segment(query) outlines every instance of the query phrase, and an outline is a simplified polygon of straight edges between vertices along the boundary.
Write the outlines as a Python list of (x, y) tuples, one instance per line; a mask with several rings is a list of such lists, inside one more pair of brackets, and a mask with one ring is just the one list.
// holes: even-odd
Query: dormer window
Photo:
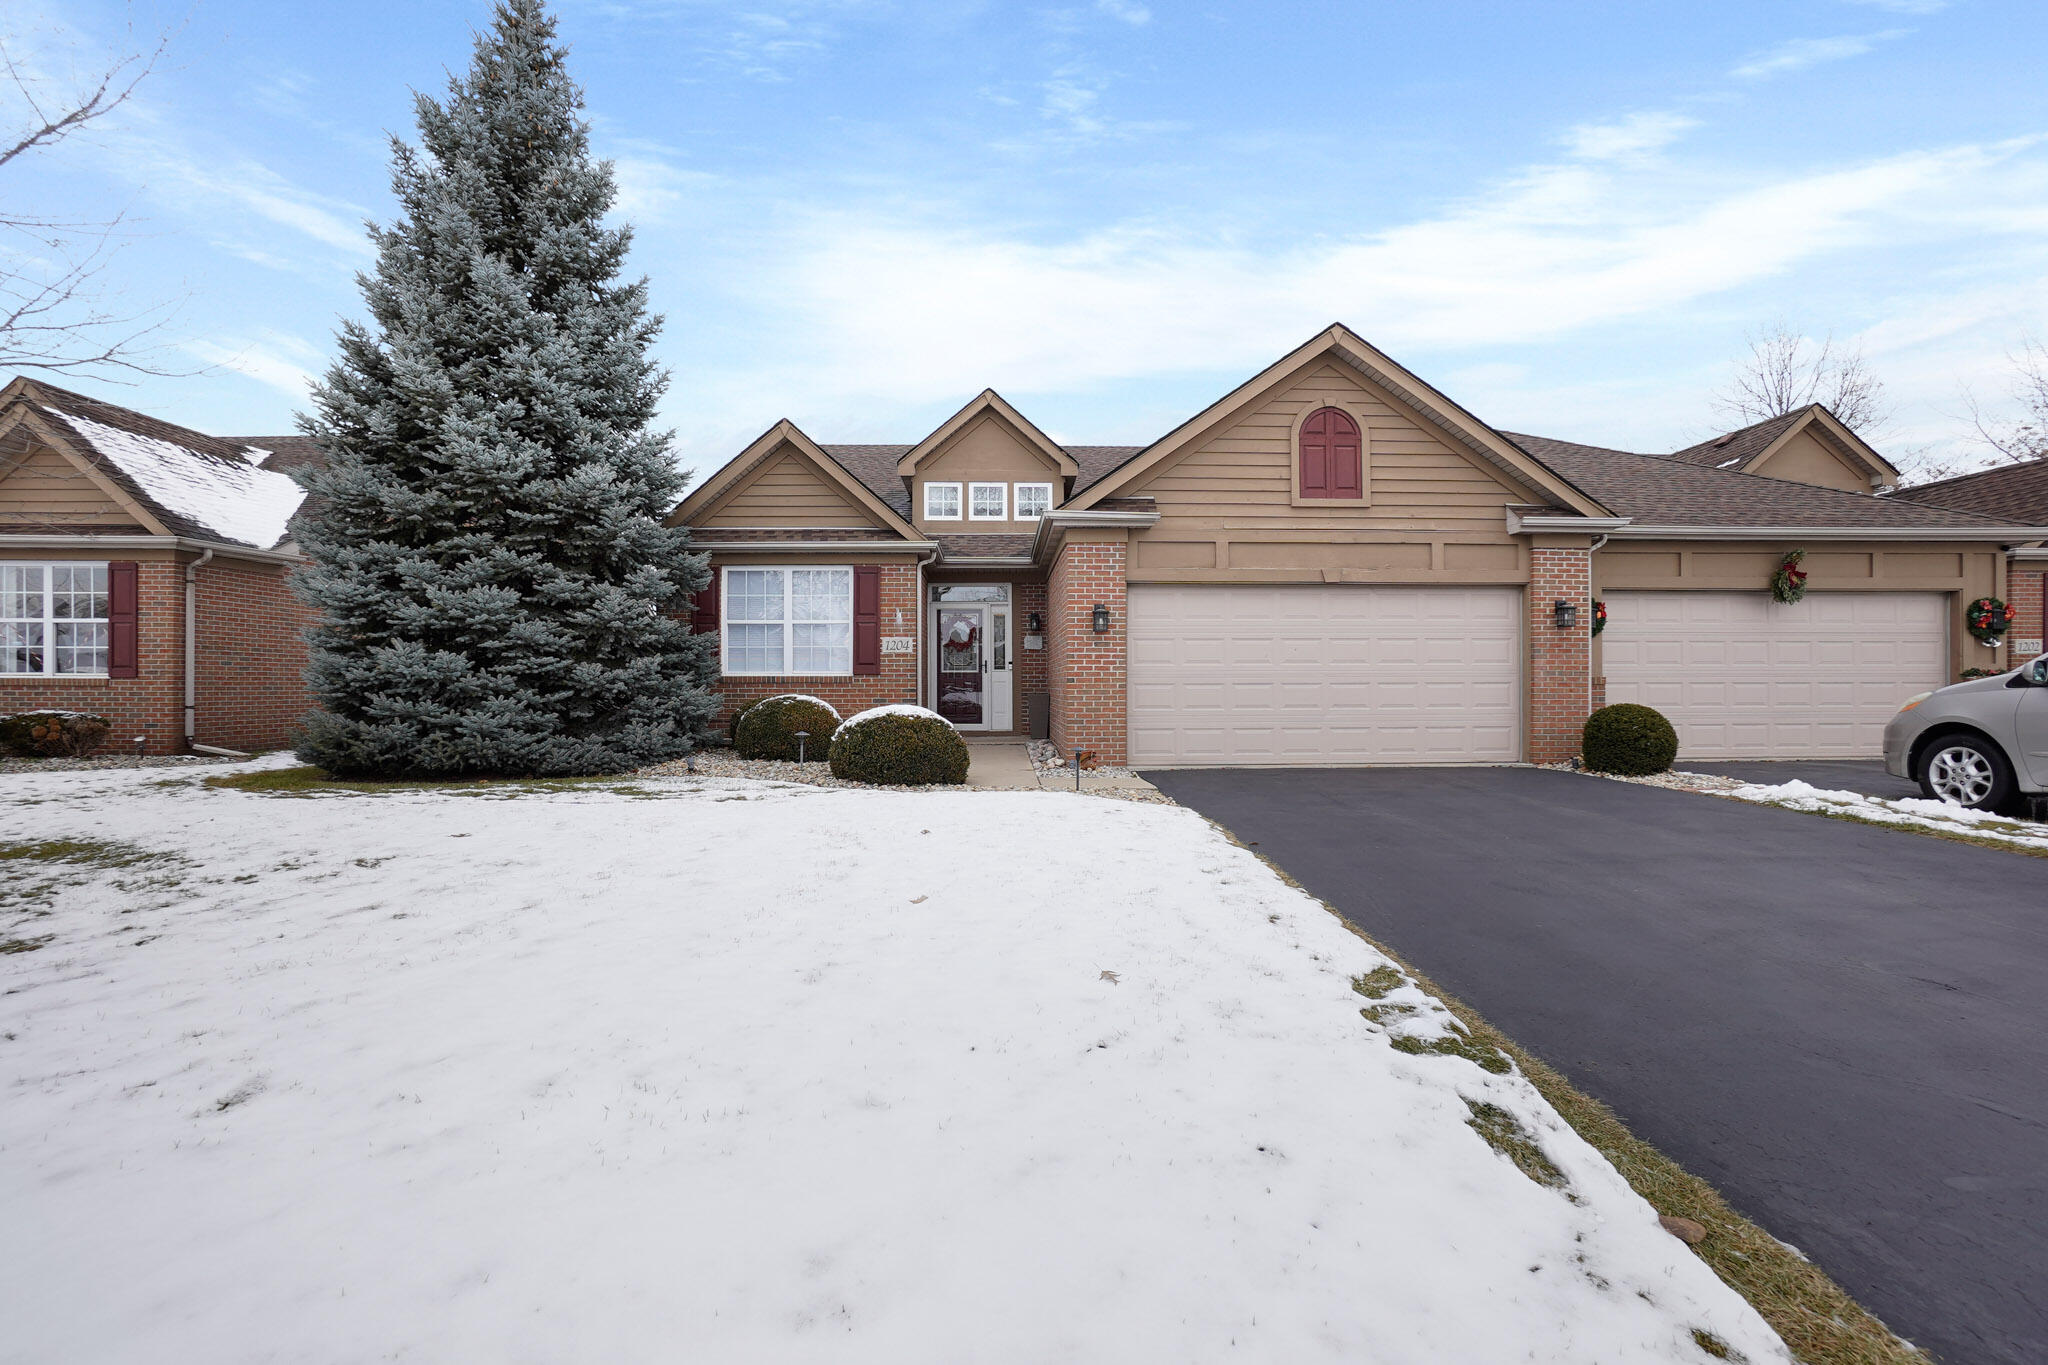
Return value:
[(929, 482), (924, 485), (924, 517), (928, 520), (957, 520), (961, 518), (962, 484), (955, 482)]
[(1008, 484), (1000, 482), (987, 483), (976, 482), (969, 484), (969, 520), (1008, 520), (1007, 498)]
[(1052, 485), (1048, 483), (1020, 483), (1015, 484), (1015, 518), (1020, 521), (1034, 521), (1040, 519), (1051, 509), (1052, 497)]
[(1300, 430), (1298, 454), (1299, 495), (1304, 499), (1336, 499), (1359, 500), (1363, 498), (1362, 440), (1359, 426), (1350, 414), (1336, 407), (1322, 407), (1309, 416)]

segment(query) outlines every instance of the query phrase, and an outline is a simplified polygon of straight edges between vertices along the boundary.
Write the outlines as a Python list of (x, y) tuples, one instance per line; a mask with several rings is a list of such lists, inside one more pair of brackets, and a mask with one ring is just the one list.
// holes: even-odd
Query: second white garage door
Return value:
[(1520, 589), (1311, 585), (1280, 587), (1136, 585), (1129, 591), (1129, 689), (1131, 760), (1134, 765), (1291, 765), (1508, 761), (1519, 759)]
[(1680, 758), (1879, 757), (1884, 727), (1906, 698), (1947, 682), (1947, 597), (1938, 593), (1815, 593), (1794, 604), (1776, 604), (1766, 592), (1616, 592), (1607, 595), (1610, 622), (1602, 637), (1608, 701), (1650, 704), (1671, 719), (1680, 737)]

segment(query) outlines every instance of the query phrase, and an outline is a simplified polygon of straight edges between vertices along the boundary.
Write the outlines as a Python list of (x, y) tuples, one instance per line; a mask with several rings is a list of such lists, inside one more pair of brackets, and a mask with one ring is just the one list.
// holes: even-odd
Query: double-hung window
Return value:
[(106, 675), (108, 671), (110, 634), (108, 567), (106, 563), (57, 562), (53, 563), (0, 563), (0, 674)]
[(929, 482), (924, 485), (924, 515), (927, 520), (959, 520), (962, 514), (961, 504), (962, 486), (957, 482)]
[(724, 571), (723, 651), (722, 671), (728, 675), (851, 675), (853, 671), (853, 570), (849, 567), (799, 568), (767, 567), (730, 567)]
[(999, 482), (986, 483), (974, 482), (969, 485), (969, 520), (1008, 520), (1007, 502), (1008, 484)]
[(1050, 510), (1052, 499), (1052, 485), (1048, 483), (1017, 483), (1015, 487), (1015, 518), (1020, 521), (1038, 520)]

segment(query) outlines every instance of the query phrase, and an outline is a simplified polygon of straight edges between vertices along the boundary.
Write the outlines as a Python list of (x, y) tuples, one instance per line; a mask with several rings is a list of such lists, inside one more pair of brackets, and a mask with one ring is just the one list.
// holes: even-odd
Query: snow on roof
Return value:
[(305, 497), (304, 489), (286, 475), (257, 468), (253, 463), (233, 463), (162, 439), (141, 435), (66, 412), (65, 420), (100, 454), (126, 474), (151, 499), (231, 540), (267, 549), (284, 539), (289, 521)]

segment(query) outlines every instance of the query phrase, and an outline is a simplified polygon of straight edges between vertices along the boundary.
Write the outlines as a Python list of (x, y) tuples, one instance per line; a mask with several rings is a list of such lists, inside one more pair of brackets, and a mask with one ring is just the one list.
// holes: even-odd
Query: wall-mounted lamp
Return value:
[(1092, 624), (1093, 632), (1097, 634), (1107, 634), (1110, 629), (1110, 610), (1107, 605), (1098, 603), (1094, 605), (1092, 613)]
[(1559, 598), (1554, 603), (1554, 625), (1560, 629), (1571, 629), (1576, 622), (1576, 604)]
[(1028, 614), (1028, 623), (1027, 628), (1030, 633), (1037, 634), (1043, 632), (1043, 625), (1042, 616), (1036, 611)]

